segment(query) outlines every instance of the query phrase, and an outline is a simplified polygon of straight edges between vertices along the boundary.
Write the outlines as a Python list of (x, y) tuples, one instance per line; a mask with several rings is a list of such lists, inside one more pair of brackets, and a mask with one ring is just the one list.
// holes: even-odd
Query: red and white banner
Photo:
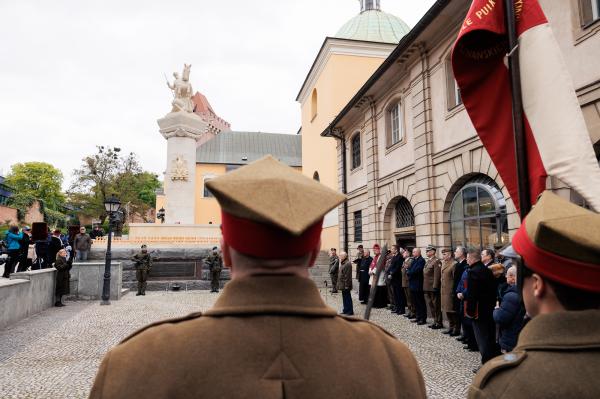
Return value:
[[(593, 209), (600, 212), (600, 170), (571, 79), (557, 42), (537, 0), (514, 0), (519, 48), (522, 91), (531, 199), (534, 203), (537, 197), (546, 187), (546, 175), (554, 176), (578, 192)], [(496, 167), (518, 209), (517, 177), (512, 119), (511, 91), (506, 56), (508, 40), (505, 24), (504, 5), (503, 0), (474, 0), (464, 22), (453, 49), (452, 60), (453, 69), (465, 107), (478, 134)]]

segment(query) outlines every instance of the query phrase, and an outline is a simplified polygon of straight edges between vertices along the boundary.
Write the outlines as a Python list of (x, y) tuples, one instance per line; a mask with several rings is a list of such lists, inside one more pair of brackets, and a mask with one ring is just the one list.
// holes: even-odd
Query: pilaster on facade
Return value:
[(372, 98), (367, 98), (365, 109), (365, 121), (364, 125), (366, 165), (367, 171), (367, 186), (368, 206), (366, 214), (366, 219), (367, 223), (363, 223), (363, 234), (366, 239), (365, 241), (369, 247), (379, 242), (381, 238), (378, 234), (379, 218), (378, 211), (378, 185), (379, 171), (378, 136), (376, 118), (376, 104)]
[(435, 212), (435, 189), (433, 175), (433, 133), (431, 115), (431, 94), (428, 52), (424, 45), (420, 45), (420, 77), (415, 79), (411, 88), (413, 112), (413, 134), (415, 154), (415, 186), (416, 191), (415, 200), (413, 204), (415, 216), (416, 243), (419, 248), (431, 244), (438, 245), (438, 229), (436, 224), (437, 216)]

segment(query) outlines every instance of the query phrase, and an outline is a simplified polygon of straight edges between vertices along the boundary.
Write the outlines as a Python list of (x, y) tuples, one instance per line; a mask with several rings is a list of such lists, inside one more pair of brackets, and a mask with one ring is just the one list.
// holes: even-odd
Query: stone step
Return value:
[[(146, 291), (180, 291), (203, 290), (211, 290), (211, 281), (207, 280), (148, 280)], [(137, 291), (137, 281), (123, 281), (123, 286), (132, 291)], [(228, 280), (220, 280), (220, 286), (222, 289)]]

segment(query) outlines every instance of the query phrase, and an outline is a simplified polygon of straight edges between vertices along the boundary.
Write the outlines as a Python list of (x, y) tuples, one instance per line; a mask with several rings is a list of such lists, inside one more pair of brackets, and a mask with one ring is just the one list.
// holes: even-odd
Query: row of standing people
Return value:
[[(465, 350), (481, 352), (482, 364), (500, 353), (512, 350), (516, 344), (518, 334), (524, 323), (524, 311), (516, 291), (516, 269), (510, 269), (508, 262), (500, 263), (501, 259), (496, 262), (494, 252), (488, 248), (480, 252), (474, 249), (469, 251), (460, 246), (453, 252), (449, 249), (442, 249), (442, 260), (436, 256), (437, 248), (430, 244), (425, 250), (426, 259), (422, 257), (420, 248), (409, 250), (393, 245), (385, 257), (384, 268), (377, 281), (373, 308), (389, 307), (394, 314), (403, 315), (418, 325), (427, 325), (427, 313), (432, 316), (433, 322), (428, 327), (435, 330), (444, 329), (443, 314), (448, 321), (448, 327), (442, 333), (463, 342)], [(363, 305), (367, 303), (370, 290), (375, 281), (376, 268), (381, 252), (380, 245), (374, 244), (372, 257), (369, 250), (359, 246), (357, 257), (353, 262), (356, 266), (356, 278), (359, 283), (359, 299)]]

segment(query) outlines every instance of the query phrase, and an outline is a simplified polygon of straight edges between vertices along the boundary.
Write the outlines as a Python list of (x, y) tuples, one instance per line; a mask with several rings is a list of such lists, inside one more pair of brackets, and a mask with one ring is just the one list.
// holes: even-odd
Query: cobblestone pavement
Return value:
[[(49, 309), (0, 331), (0, 398), (86, 398), (103, 355), (113, 346), (136, 329), (153, 321), (174, 317), (209, 308), (218, 296), (204, 291), (190, 291), (177, 293), (153, 292), (141, 297), (129, 294), (107, 306), (102, 306), (97, 302), (68, 302), (66, 307)], [(417, 326), (401, 316), (393, 315), (389, 311), (375, 309), (372, 313), (372, 320), (392, 332), (408, 345), (417, 358), (425, 379), (429, 398), (464, 398), (469, 384), (473, 376), (472, 369), (478, 365), (478, 354), (465, 352), (458, 342), (424, 326)], [(329, 305), (338, 309), (341, 305), (341, 295), (324, 294), (324, 298)], [(360, 314), (364, 313), (364, 308), (354, 297), (355, 313)]]

